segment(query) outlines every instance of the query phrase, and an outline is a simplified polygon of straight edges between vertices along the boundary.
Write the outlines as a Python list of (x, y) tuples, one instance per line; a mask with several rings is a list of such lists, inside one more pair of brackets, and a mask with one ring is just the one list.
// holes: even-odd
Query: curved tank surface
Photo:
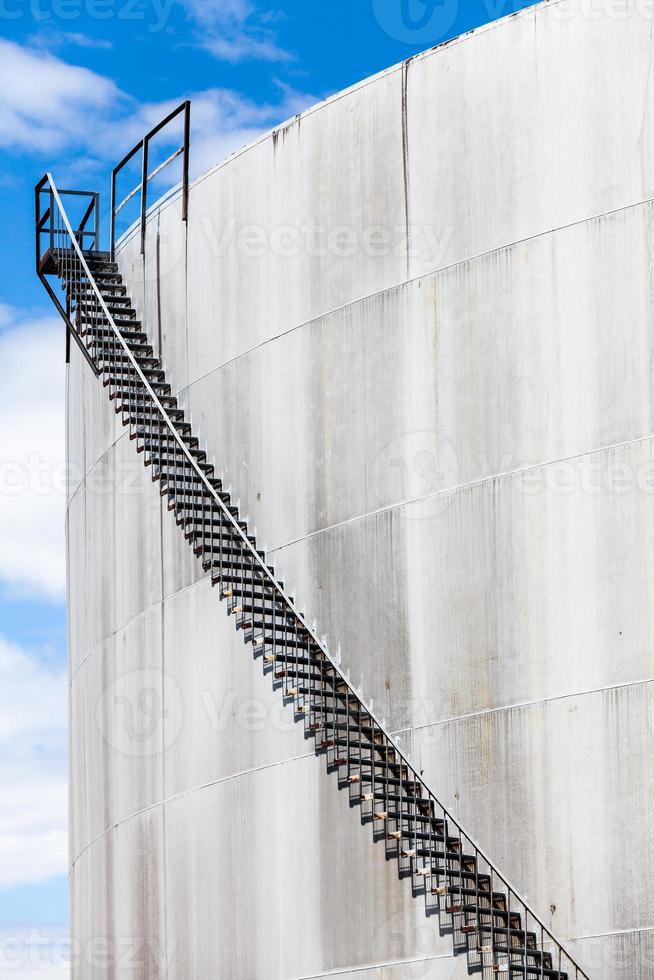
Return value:
[[(143, 323), (202, 445), (292, 595), (442, 799), (595, 980), (646, 980), (654, 960), (654, 928), (648, 890), (654, 880), (654, 617), (654, 401), (654, 112), (651, 27), (635, 0), (615, 19), (598, 3), (561, 0), (534, 7), (434, 49), (331, 98), (257, 141), (192, 183), (186, 224), (175, 197), (150, 211), (143, 258), (137, 236), (125, 237), (116, 256)], [(74, 479), (68, 505), (71, 702), (71, 891), (77, 978), (277, 980), (326, 977), (455, 980), (469, 976), (466, 962), (361, 822), (242, 643), (98, 382), (73, 346), (67, 394), (68, 456)]]

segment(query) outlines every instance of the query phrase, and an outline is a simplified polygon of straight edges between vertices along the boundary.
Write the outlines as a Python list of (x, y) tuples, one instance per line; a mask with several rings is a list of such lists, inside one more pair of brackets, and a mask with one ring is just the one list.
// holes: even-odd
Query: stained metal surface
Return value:
[[(652, 463), (650, 254), (654, 104), (646, 92), (652, 44), (633, 2), (618, 23), (595, 4), (548, 3), (446, 46), (310, 112), (190, 187), (188, 227), (175, 200), (146, 222), (145, 273), (137, 236), (116, 253), (134, 303), (182, 404), (284, 580), (326, 633), (332, 648), (452, 807), (574, 948), (594, 980), (645, 980), (651, 972), (652, 786), (651, 498), (639, 479)], [(72, 351), (68, 444), (80, 470), (69, 508), (75, 760), (75, 935), (167, 935), (179, 941), (168, 976), (254, 976), (458, 977), (449, 939), (417, 914), (412, 900), (292, 732), (279, 733), (268, 688), (257, 684), (200, 569), (141, 468), (99, 385)], [(164, 681), (168, 708), (181, 690), (185, 723), (171, 748), (148, 760), (127, 760), (98, 733), (95, 710), (106, 678), (136, 665), (152, 666)], [(302, 227), (310, 217), (329, 227), (384, 227), (395, 245), (381, 254), (281, 254), (270, 245), (255, 261), (239, 248), (242, 228)], [(268, 712), (261, 736), (245, 727), (239, 710), (250, 696)], [(430, 473), (445, 476), (444, 506), (429, 510)], [(424, 226), (433, 226), (444, 248), (425, 249)], [(140, 866), (147, 868), (152, 903), (142, 900)], [(434, 459), (433, 471), (412, 468), (415, 454)], [(412, 248), (396, 237), (408, 214)], [(610, 481), (625, 471), (633, 483), (618, 492)], [(345, 898), (334, 881), (347, 873), (351, 885)], [(570, 487), (564, 494), (551, 489), (562, 474)], [(540, 472), (542, 493), (525, 492)], [(174, 709), (161, 742), (176, 728)], [(139, 493), (125, 493), (124, 473)]]
[[(465, 952), (470, 968), (560, 980), (589, 979), (501, 872), (433, 794), (396, 741), (355, 688), (279, 582), (213, 473), (169, 391), (159, 360), (141, 353), (140, 325), (129, 311), (120, 320), (108, 310), (123, 282), (112, 263), (83, 252), (74, 234), (51, 175), (46, 176), (51, 197), (52, 257), (76, 311), (76, 323), (122, 417), (147, 465), (152, 465), (176, 518), (220, 593), (269, 674), (304, 725), (306, 738), (315, 739), (316, 751), (325, 757), (328, 770), (339, 773), (339, 788), (349, 788), (351, 802), (360, 805), (375, 831), (380, 825), (391, 857), (396, 857), (402, 874), (411, 876), (416, 893), (423, 893), (426, 911), (450, 921), (455, 948)], [(95, 279), (97, 273), (106, 284), (101, 290)]]

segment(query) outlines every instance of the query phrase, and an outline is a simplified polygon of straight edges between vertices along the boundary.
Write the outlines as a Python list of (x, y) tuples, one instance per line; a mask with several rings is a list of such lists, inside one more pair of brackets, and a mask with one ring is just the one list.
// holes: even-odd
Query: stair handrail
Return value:
[[(105, 316), (119, 342), (146, 390), (183, 453), (210, 495), (218, 506), (254, 562), (292, 614), (308, 633), (332, 668), (353, 694), (387, 741), (413, 776), (415, 782), (421, 784), (447, 820), (454, 826), (503, 884), (507, 890), (538, 925), (542, 937), (546, 936), (566, 958), (575, 972), (575, 980), (591, 980), (590, 976), (580, 967), (564, 946), (543, 923), (539, 916), (484, 851), (462, 826), (458, 819), (442, 804), (425, 779), (415, 768), (393, 736), (380, 721), (372, 708), (352, 686), (351, 682), (312, 627), (308, 623), (272, 573), (224, 502), (209, 481), (188, 448), (150, 384), (124, 338), (117, 327), (85, 258), (84, 254), (73, 232), (52, 176), (48, 171), (46, 176), (74, 249)], [(523, 930), (527, 932), (527, 922)]]

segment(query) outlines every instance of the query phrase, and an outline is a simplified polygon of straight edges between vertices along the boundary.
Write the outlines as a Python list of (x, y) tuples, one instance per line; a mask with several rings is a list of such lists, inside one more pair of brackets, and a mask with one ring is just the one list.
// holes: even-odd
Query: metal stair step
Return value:
[[(80, 315), (79, 319), (82, 325), (87, 324), (93, 328), (100, 327), (102, 320), (107, 325), (112, 334), (116, 335), (108, 323), (102, 310), (99, 317), (95, 318), (89, 311), (82, 309), (78, 311)], [(125, 328), (133, 328), (135, 325), (142, 326), (141, 322), (134, 318), (122, 316), (112, 317), (114, 326), (121, 331)]]
[[(87, 323), (87, 326), (80, 325), (80, 336), (92, 338), (99, 346), (102, 346), (116, 340), (116, 334), (112, 327), (105, 323), (101, 325)], [(137, 340), (146, 343), (150, 341), (147, 335), (142, 329), (134, 329), (138, 326), (140, 328), (139, 322), (135, 320), (125, 321), (133, 326), (131, 330), (126, 326), (119, 331), (121, 336), (127, 343), (131, 340)]]
[(506, 973), (511, 976), (520, 977), (546, 978), (546, 980), (568, 980), (569, 976), (568, 972), (560, 972), (555, 969), (550, 969), (546, 968), (542, 970), (540, 966), (535, 965), (507, 964), (508, 969), (493, 970), (494, 972), (501, 973)]
[[(110, 397), (115, 398), (119, 397), (126, 400), (125, 404), (127, 409), (133, 406), (137, 410), (136, 405), (134, 401), (135, 395), (139, 394), (139, 404), (144, 390), (141, 384), (137, 382), (135, 391), (134, 386), (130, 387), (125, 387), (125, 379), (121, 379), (118, 384), (114, 379), (109, 379), (109, 385), (114, 389)], [(150, 385), (158, 399), (165, 408), (177, 408), (177, 403), (176, 398), (172, 396), (170, 385), (166, 382), (154, 380)]]
[[(92, 297), (97, 298), (96, 290), (89, 280), (85, 279), (81, 281), (67, 282), (65, 286), (66, 293), (71, 299), (77, 296), (88, 298)], [(96, 284), (97, 290), (106, 302), (112, 297), (128, 295), (127, 287), (120, 282), (114, 282), (100, 285)]]

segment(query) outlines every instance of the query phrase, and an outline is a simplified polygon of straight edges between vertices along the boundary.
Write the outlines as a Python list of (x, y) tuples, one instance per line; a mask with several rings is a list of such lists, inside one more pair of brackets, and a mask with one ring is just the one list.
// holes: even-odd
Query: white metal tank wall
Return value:
[[(120, 265), (195, 431), (285, 582), (441, 796), (596, 980), (645, 980), (654, 956), (649, 887), (654, 878), (652, 640), (654, 470), (652, 382), (654, 106), (650, 88), (651, 32), (644, 5), (630, 1), (619, 19), (591, 3), (546, 3), (449, 43), (332, 98), (218, 167), (192, 186), (187, 227), (174, 201), (150, 217), (144, 262), (134, 238), (120, 249)], [(198, 567), (97, 383), (74, 357), (69, 378), (69, 458), (84, 477), (72, 486), (68, 523), (71, 615), (73, 928), (84, 957), (93, 937), (110, 937), (110, 957), (77, 976), (123, 976), (122, 942), (144, 960), (139, 977), (464, 977), (465, 963), (384, 857), (277, 702)]]

